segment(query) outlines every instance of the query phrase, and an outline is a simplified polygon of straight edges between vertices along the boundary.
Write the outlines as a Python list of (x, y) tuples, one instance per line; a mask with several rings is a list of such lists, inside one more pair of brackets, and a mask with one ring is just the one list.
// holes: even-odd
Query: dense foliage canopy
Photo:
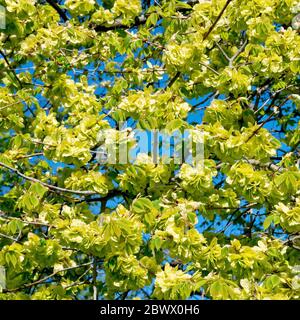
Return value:
[[(186, 299), (190, 298), (227, 299), (300, 299), (300, 173), (299, 169), (300, 119), (300, 4), (298, 0), (157, 0), (153, 1), (127, 0), (0, 0), (0, 4), (6, 9), (6, 27), (0, 33), (0, 264), (6, 271), (6, 286), (2, 285), (0, 299)], [(140, 154), (135, 163), (111, 164), (99, 162), (95, 152), (116, 135), (132, 147), (131, 128), (180, 130), (193, 129), (204, 134), (204, 165), (155, 163), (145, 154)], [(104, 142), (99, 143), (98, 134), (103, 129), (107, 136)], [(126, 120), (130, 128), (119, 127), (119, 122)]]

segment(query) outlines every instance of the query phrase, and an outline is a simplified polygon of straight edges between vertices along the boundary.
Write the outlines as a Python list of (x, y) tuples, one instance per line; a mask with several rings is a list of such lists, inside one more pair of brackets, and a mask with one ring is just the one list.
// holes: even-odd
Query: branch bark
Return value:
[(93, 261), (93, 300), (98, 300), (98, 296), (97, 279), (97, 265), (96, 258), (94, 258)]
[(266, 168), (271, 169), (273, 171), (282, 173), (284, 170), (285, 169), (272, 163), (261, 163), (261, 162), (257, 160), (251, 159), (252, 160), (247, 160), (247, 162), (253, 165)]
[(48, 189), (60, 192), (70, 193), (74, 194), (83, 195), (94, 195), (98, 194), (97, 192), (93, 191), (84, 191), (74, 190), (58, 187), (44, 182), (38, 179), (27, 176), (22, 173), (18, 170), (11, 167), (1, 162), (0, 163), (0, 167), (2, 167), (13, 172), (24, 179), (28, 181), (35, 182), (40, 184), (48, 188)]
[(68, 21), (68, 18), (66, 14), (54, 0), (46, 0), (46, 1), (49, 5), (55, 9), (60, 16), (61, 18), (64, 22)]
[(206, 40), (213, 30), (223, 15), (228, 6), (232, 1), (233, 0), (227, 0), (227, 1), (223, 8), (219, 14), (214, 22), (206, 33), (203, 38), (203, 41)]

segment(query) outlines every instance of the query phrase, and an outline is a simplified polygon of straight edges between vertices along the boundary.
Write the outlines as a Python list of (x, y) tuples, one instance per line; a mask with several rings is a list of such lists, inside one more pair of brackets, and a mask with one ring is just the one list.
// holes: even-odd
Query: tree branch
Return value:
[(225, 5), (219, 14), (214, 22), (209, 29), (205, 34), (203, 38), (203, 41), (206, 40), (213, 30), (223, 15), (228, 6), (232, 1), (233, 0), (227, 0), (226, 4)]
[(0, 233), (0, 239), (1, 237), (9, 240), (10, 240), (14, 242), (19, 242), (18, 239), (12, 237), (2, 233)]
[(58, 187), (53, 185), (51, 185), (35, 178), (29, 177), (25, 175), (18, 170), (11, 167), (1, 162), (0, 163), (0, 167), (6, 168), (7, 169), (13, 172), (24, 179), (29, 181), (38, 183), (48, 188), (48, 189), (60, 192), (70, 193), (74, 194), (83, 195), (94, 195), (98, 194), (97, 192), (93, 191), (84, 191), (74, 190), (63, 188)]
[(3, 56), (4, 60), (8, 67), (11, 72), (12, 72), (20, 87), (21, 88), (23, 88), (23, 85), (21, 81), (18, 77), (15, 71), (12, 67), (8, 59), (5, 54), (2, 50), (0, 50), (0, 54)]
[(93, 300), (98, 300), (98, 296), (97, 279), (97, 267), (96, 258), (94, 258), (93, 261), (93, 282), (92, 280), (93, 286)]
[(46, 1), (51, 7), (55, 9), (60, 16), (63, 21), (65, 22), (69, 20), (66, 14), (54, 0), (46, 0)]
[[(209, 29), (205, 34), (203, 38), (203, 41), (206, 40), (213, 30), (221, 18), (228, 6), (231, 2), (233, 0), (227, 0), (226, 4), (225, 5), (214, 22)], [(168, 88), (172, 87), (172, 86), (180, 76), (182, 72), (178, 71), (173, 78), (172, 78), (167, 86)]]
[(273, 116), (275, 113), (276, 112), (272, 112), (266, 120), (262, 122), (259, 126), (248, 138), (245, 142), (246, 143), (250, 141), (260, 130)]
[(4, 289), (3, 292), (15, 292), (24, 289), (32, 287), (36, 285), (44, 283), (44, 282), (58, 274), (62, 272), (68, 271), (84, 267), (92, 265), (93, 262), (89, 262), (87, 263), (75, 266), (62, 269), (55, 272), (41, 279), (31, 283), (27, 284), (24, 285), (18, 288), (10, 289)]
[(284, 170), (285, 169), (281, 167), (269, 162), (270, 163), (263, 163), (257, 160), (251, 159), (249, 160), (245, 160), (249, 163), (255, 166), (264, 167), (272, 170), (273, 171), (282, 173)]
[(243, 52), (248, 42), (248, 39), (246, 39), (240, 48), (234, 55), (231, 59), (230, 57), (229, 63), (229, 67), (232, 68), (233, 66), (234, 61), (236, 60), (239, 55)]
[(35, 221), (28, 221), (20, 219), (20, 218), (8, 216), (6, 213), (0, 210), (0, 219), (1, 219), (5, 221), (19, 221), (23, 223), (28, 225), (39, 226), (52, 227), (52, 225), (46, 223)]
[[(132, 25), (123, 24), (122, 19), (117, 19), (113, 24), (109, 26), (101, 25), (92, 26), (96, 32), (104, 32), (112, 30), (121, 29), (128, 29), (132, 28), (137, 27), (146, 23), (149, 14), (145, 14), (138, 17), (137, 17)], [(191, 6), (193, 6), (198, 3), (199, 3), (199, 0), (190, 0), (185, 3)], [(190, 9), (184, 8), (179, 8), (178, 11), (179, 12), (185, 11)]]

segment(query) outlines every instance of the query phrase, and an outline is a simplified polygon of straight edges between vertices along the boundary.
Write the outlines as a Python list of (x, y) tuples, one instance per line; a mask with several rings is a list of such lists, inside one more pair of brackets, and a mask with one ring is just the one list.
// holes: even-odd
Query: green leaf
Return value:
[(48, 190), (48, 189), (39, 183), (36, 183), (32, 184), (29, 190), (29, 192), (31, 192), (37, 196), (37, 197), (42, 198), (44, 195)]
[(273, 215), (269, 215), (269, 217), (268, 215), (264, 221), (263, 226), (265, 230), (269, 228), (269, 227), (272, 223), (274, 221), (274, 217)]
[(267, 278), (267, 279), (264, 283), (265, 287), (270, 290), (272, 290), (276, 288), (281, 282), (280, 276), (279, 278), (277, 275), (272, 275)]
[(151, 210), (154, 207), (151, 201), (147, 198), (139, 198), (133, 202), (132, 207), (133, 212), (138, 213), (136, 214), (141, 214)]

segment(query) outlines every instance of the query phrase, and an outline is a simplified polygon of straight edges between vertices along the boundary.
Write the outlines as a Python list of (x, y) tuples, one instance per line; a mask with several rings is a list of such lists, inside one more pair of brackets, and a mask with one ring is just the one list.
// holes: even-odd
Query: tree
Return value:
[[(300, 136), (299, 119), (300, 112), (299, 77), (300, 67), (299, 0), (191, 0), (187, 1), (91, 0), (0, 0), (0, 4), (6, 8), (6, 29), (1, 30), (0, 45), (0, 140), (1, 197), (0, 202), (0, 264), (6, 271), (6, 285), (2, 289), (0, 299), (183, 299), (204, 297), (210, 299), (300, 299), (300, 186), (299, 153)], [(132, 130), (137, 128), (146, 130), (165, 129), (169, 131), (191, 129), (204, 135), (204, 166), (198, 166), (193, 163), (154, 163), (149, 155), (141, 154), (134, 163), (117, 164), (99, 162), (98, 154), (117, 136), (132, 149)], [(127, 121), (129, 128), (120, 127), (119, 121)], [(99, 140), (99, 132), (103, 133), (105, 140)]]

